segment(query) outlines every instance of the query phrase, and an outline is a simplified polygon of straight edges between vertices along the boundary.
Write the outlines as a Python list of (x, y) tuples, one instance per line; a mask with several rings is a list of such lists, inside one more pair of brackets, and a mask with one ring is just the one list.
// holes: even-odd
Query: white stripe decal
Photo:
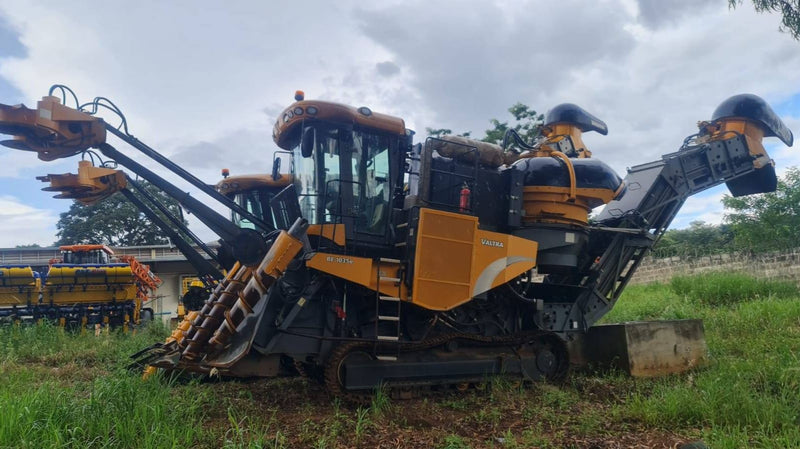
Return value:
[(519, 262), (535, 262), (535, 259), (529, 257), (517, 256), (510, 257), (502, 257), (489, 264), (480, 274), (473, 288), (472, 297), (491, 289), (493, 283), (497, 276), (509, 266)]

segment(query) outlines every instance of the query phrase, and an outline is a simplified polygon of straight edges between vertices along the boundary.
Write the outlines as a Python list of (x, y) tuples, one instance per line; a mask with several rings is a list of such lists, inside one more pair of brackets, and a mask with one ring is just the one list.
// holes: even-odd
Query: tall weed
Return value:
[(756, 299), (764, 299), (772, 297), (789, 297), (798, 295), (798, 288), (793, 282), (764, 279), (758, 279), (742, 273), (709, 273), (700, 275), (688, 276), (675, 276), (670, 283), (670, 289), (676, 294), (707, 305), (716, 306), (730, 305), (742, 301)]

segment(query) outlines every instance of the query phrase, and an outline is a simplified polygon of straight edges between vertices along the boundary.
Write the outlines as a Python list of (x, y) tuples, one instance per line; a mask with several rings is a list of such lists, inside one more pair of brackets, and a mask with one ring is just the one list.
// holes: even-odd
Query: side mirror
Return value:
[(278, 157), (274, 159), (272, 169), (272, 180), (277, 181), (280, 177), (281, 159), (282, 158)]
[(311, 127), (307, 127), (303, 132), (301, 142), (301, 155), (306, 158), (311, 157), (312, 155), (316, 133), (315, 128)]

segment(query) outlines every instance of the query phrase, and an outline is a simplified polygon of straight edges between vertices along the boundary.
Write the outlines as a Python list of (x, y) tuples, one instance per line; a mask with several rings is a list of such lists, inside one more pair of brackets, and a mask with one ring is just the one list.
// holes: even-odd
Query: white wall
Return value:
[(157, 272), (157, 274), (162, 281), (162, 283), (155, 293), (156, 299), (150, 303), (150, 307), (154, 310), (155, 318), (160, 318), (168, 323), (170, 319), (177, 316), (177, 310), (180, 294), (180, 281), (181, 275), (186, 275), (186, 273), (163, 273)]

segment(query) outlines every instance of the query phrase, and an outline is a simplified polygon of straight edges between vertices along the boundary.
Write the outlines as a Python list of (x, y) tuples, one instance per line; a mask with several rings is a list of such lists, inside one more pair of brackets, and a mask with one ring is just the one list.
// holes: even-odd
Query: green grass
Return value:
[(728, 305), (747, 300), (776, 297), (787, 297), (798, 296), (798, 287), (792, 282), (784, 281), (757, 279), (742, 273), (709, 273), (695, 276), (675, 276), (670, 283), (670, 289), (678, 295), (687, 297), (694, 301), (713, 306)]
[(0, 422), (0, 447), (184, 447), (197, 440), (198, 428), (194, 426), (175, 426), (175, 417), (186, 423), (199, 422), (200, 399), (190, 400), (173, 394), (172, 385), (168, 381), (143, 382), (138, 374), (126, 372), (127, 355), (155, 339), (163, 338), (164, 330), (154, 327), (138, 335), (122, 335), (117, 332), (99, 337), (70, 333), (51, 326), (25, 326), (0, 328), (0, 406), (3, 418)]
[[(172, 397), (169, 385), (156, 383), (143, 387), (140, 381), (130, 376), (117, 375), (82, 385), (71, 387), (62, 387), (47, 380), (32, 389), (18, 379), (5, 387), (0, 394), (5, 419), (0, 424), (0, 446), (30, 448), (60, 446), (79, 447), (178, 447), (190, 445), (198, 435), (195, 426), (174, 426), (174, 416), (181, 416), (181, 421), (190, 423), (198, 417), (198, 402), (188, 402)], [(144, 423), (147, 427), (147, 432), (142, 432)]]
[(650, 426), (665, 428), (699, 428), (705, 441), (715, 448), (758, 447), (800, 447), (800, 306), (800, 298), (794, 285), (783, 282), (756, 280), (743, 275), (718, 274), (676, 278), (667, 287), (655, 285), (630, 287), (625, 293), (616, 307), (603, 321), (608, 322), (648, 319), (703, 318), (711, 361), (708, 366), (691, 374), (639, 382), (639, 387), (619, 409), (628, 418), (640, 420)]
[(167, 329), (153, 327), (135, 334), (83, 335), (48, 326), (0, 327), (0, 448), (101, 447), (148, 448), (206, 447), (247, 448), (313, 447), (318, 448), (394, 446), (397, 441), (411, 447), (469, 448), (532, 447), (610, 447), (647, 446), (658, 442), (703, 439), (712, 448), (762, 447), (767, 448), (800, 447), (800, 298), (794, 285), (756, 280), (739, 275), (707, 275), (677, 279), (667, 285), (630, 286), (604, 322), (660, 319), (703, 318), (709, 352), (709, 365), (690, 373), (658, 379), (633, 379), (621, 373), (575, 373), (562, 385), (522, 385), (507, 378), (488, 378), (484, 390), (412, 400), (390, 399), (389, 391), (377, 391), (369, 407), (357, 407), (330, 400), (319, 387), (297, 378), (240, 382), (199, 382), (158, 377), (147, 382), (125, 369), (129, 354), (164, 338)]
[(69, 363), (77, 363), (85, 365), (100, 364), (107, 366), (117, 364), (124, 366), (128, 359), (128, 355), (157, 341), (162, 341), (167, 334), (165, 327), (154, 324), (148, 328), (127, 334), (122, 334), (119, 330), (95, 337), (92, 331), (82, 334), (47, 325), (0, 326), (0, 364), (19, 363), (39, 363), (47, 365), (58, 366)]

